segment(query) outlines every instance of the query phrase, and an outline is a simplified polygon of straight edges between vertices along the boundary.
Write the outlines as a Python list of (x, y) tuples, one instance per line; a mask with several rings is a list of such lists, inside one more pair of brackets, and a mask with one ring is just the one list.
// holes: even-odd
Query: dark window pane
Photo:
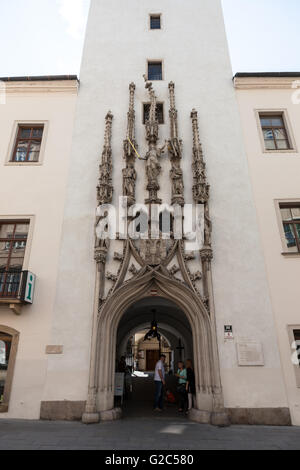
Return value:
[(286, 241), (287, 243), (287, 247), (290, 248), (296, 247), (296, 242), (292, 224), (284, 224), (284, 228)]
[(264, 127), (271, 127), (271, 119), (263, 117), (260, 118), (261, 121), (261, 125)]
[(30, 128), (26, 129), (28, 128), (21, 128), (20, 131), (20, 137), (24, 139), (26, 139), (30, 138), (31, 133), (31, 129)]
[(32, 137), (35, 138), (42, 138), (43, 133), (43, 129), (41, 128), (37, 129), (33, 129)]
[(150, 19), (151, 25), (151, 29), (161, 29), (161, 20), (160, 16), (156, 15), (158, 16), (151, 16), (151, 21)]
[(162, 63), (160, 62), (149, 62), (148, 65), (148, 80), (162, 80)]
[(282, 117), (272, 117), (271, 121), (271, 125), (274, 127), (284, 127), (284, 125)]

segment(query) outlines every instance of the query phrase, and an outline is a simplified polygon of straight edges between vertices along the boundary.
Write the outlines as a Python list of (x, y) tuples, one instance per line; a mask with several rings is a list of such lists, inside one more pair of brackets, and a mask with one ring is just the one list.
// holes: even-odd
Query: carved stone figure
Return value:
[(191, 279), (194, 284), (197, 281), (202, 279), (202, 273), (199, 271), (195, 272), (197, 273), (191, 274)]
[(158, 177), (160, 173), (161, 169), (161, 167), (159, 161), (165, 150), (166, 144), (161, 149), (157, 149), (155, 145), (151, 144), (150, 148), (147, 154), (145, 159), (146, 161), (146, 172), (148, 179), (148, 184), (151, 185), (157, 185), (158, 189), (159, 189), (158, 181)]
[(124, 258), (124, 255), (116, 252), (114, 254), (114, 260), (117, 261), (122, 262)]
[[(113, 198), (112, 171), (112, 153), (111, 144), (113, 115), (109, 111), (105, 119), (105, 128), (104, 143), (100, 167), (99, 168), (99, 182), (97, 188), (97, 197), (99, 205), (110, 204)], [(95, 252), (94, 257), (97, 264), (105, 264), (107, 255), (110, 245), (110, 241), (108, 237), (105, 237), (105, 228), (103, 233), (99, 234), (98, 231), (98, 227), (100, 223), (106, 216), (105, 214), (104, 216), (96, 218), (95, 227)]]
[(135, 205), (135, 198), (136, 184), (137, 174), (135, 170), (135, 165), (137, 144), (135, 140), (135, 120), (134, 99), (135, 91), (136, 87), (134, 83), (129, 84), (129, 90), (130, 94), (129, 99), (129, 109), (127, 123), (127, 133), (126, 138), (123, 145), (124, 154), (124, 158), (126, 162), (126, 167), (123, 171), (123, 196), (127, 197), (127, 202), (128, 206)]
[(212, 241), (212, 223), (209, 212), (209, 208), (208, 204), (205, 204), (204, 219), (204, 245), (207, 247), (211, 247)]
[(180, 269), (177, 265), (174, 265), (169, 271), (169, 272), (171, 276), (175, 276), (177, 273), (178, 271), (179, 273)]
[(146, 138), (149, 145), (149, 149), (144, 159), (146, 163), (147, 189), (149, 192), (149, 197), (146, 201), (147, 204), (159, 204), (163, 201), (159, 200), (157, 194), (160, 188), (158, 180), (161, 170), (161, 168), (159, 160), (164, 153), (167, 143), (160, 149), (157, 146), (159, 135), (159, 124), (157, 116), (157, 99), (153, 88), (152, 83), (148, 82), (145, 76), (144, 76), (146, 83), (146, 88), (149, 93), (151, 102), (149, 116), (145, 123), (146, 133)]
[(135, 199), (135, 191), (137, 175), (136, 171), (134, 167), (133, 163), (129, 163), (129, 166), (123, 170), (123, 195), (129, 198)]
[(130, 273), (134, 275), (134, 276), (138, 274), (139, 271), (138, 270), (134, 264), (132, 264), (129, 270)]
[(166, 259), (167, 253), (167, 245), (166, 240), (160, 239), (156, 240), (149, 239), (145, 240), (141, 240), (140, 249), (140, 254), (143, 260), (148, 264), (152, 266), (158, 266), (162, 261)]
[(179, 168), (174, 164), (172, 168), (170, 173), (171, 175), (173, 196), (179, 196), (183, 195), (184, 190), (183, 179), (183, 173), (181, 169), (182, 168)]
[(109, 272), (107, 272), (106, 275), (107, 280), (109, 280), (113, 282), (116, 282), (117, 280), (117, 276)]
[(172, 168), (170, 174), (171, 179), (172, 183), (172, 204), (184, 205), (184, 192), (183, 173), (181, 169), (180, 164), (182, 157), (182, 142), (179, 138), (178, 133), (178, 114), (175, 105), (175, 85), (172, 81), (169, 85), (170, 107), (169, 115), (170, 117), (170, 139), (168, 143), (168, 147)]

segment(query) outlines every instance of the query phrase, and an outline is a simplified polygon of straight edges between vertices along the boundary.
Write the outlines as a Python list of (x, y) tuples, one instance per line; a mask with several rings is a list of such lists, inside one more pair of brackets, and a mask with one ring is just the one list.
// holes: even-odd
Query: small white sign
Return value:
[(224, 328), (224, 336), (225, 340), (232, 340), (234, 339), (233, 330), (233, 326), (231, 325), (225, 325)]
[(115, 376), (115, 396), (123, 397), (124, 392), (125, 374), (123, 373), (116, 373)]
[(249, 366), (264, 366), (265, 364), (263, 350), (263, 345), (258, 342), (249, 340), (246, 342), (239, 341), (237, 345), (238, 360), (239, 366)]
[(29, 272), (28, 272), (26, 281), (25, 294), (24, 301), (27, 303), (33, 304), (34, 295), (35, 287), (36, 277), (33, 273)]

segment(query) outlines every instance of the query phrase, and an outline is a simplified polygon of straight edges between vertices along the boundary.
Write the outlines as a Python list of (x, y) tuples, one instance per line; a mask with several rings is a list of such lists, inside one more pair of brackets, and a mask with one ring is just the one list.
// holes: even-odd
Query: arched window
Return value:
[(19, 338), (19, 333), (13, 329), (0, 325), (0, 412), (6, 412), (8, 411), (11, 388), (13, 377), (18, 344)]

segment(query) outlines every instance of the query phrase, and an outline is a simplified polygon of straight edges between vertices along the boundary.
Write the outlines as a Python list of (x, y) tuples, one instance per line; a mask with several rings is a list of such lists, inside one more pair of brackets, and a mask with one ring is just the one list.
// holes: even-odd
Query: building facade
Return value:
[[(0, 106), (0, 159), (1, 163), (0, 182), (0, 238), (0, 418), (38, 419), (40, 415), (40, 404), (43, 399), (45, 380), (47, 373), (47, 360), (46, 347), (49, 343), (49, 332), (51, 328), (56, 288), (59, 253), (67, 179), (70, 162), (70, 149), (78, 86), (77, 77), (42, 77), (33, 79), (24, 77), (17, 79), (1, 79), (2, 89), (5, 89), (5, 100)], [(28, 304), (22, 289), (28, 271), (36, 276), (35, 291)]]
[[(274, 288), (269, 279), (269, 267), (264, 256), (265, 243), (252, 185), (253, 169), (248, 165), (249, 141), (245, 145), (228, 52), (220, 0), (191, 0), (184, 9), (180, 0), (137, 0), (108, 2), (92, 0), (84, 51), (76, 110), (77, 80), (50, 82), (68, 89), (53, 91), (48, 83), (45, 92), (30, 98), (46, 104), (36, 113), (33, 105), (14, 123), (23, 99), (22, 91), (12, 108), (10, 122), (5, 108), (10, 104), (10, 93), (6, 105), (2, 107), (6, 143), (2, 143), (3, 172), (6, 205), (2, 212), (3, 230), (1, 241), (6, 261), (2, 285), (12, 292), (15, 284), (24, 286), (20, 303), (6, 300), (1, 309), (0, 364), (10, 355), (3, 396), (0, 418), (82, 419), (85, 424), (119, 418), (122, 411), (115, 407), (115, 369), (120, 357), (127, 354), (132, 340), (151, 328), (163, 337), (170, 350), (170, 363), (175, 364), (180, 359), (193, 359), (196, 378), (196, 396), (190, 418), (199, 422), (225, 426), (230, 423), (290, 425), (291, 398), (286, 386), (287, 374), (280, 356), (289, 346), (277, 339), (278, 315), (272, 308)], [(10, 263), (17, 255), (24, 258), (25, 281), (20, 282), (19, 271), (9, 272), (20, 262)], [(23, 306), (30, 291), (30, 275), (36, 275), (35, 298), (33, 305)], [(47, 144), (43, 141), (48, 105), (55, 123), (49, 129)], [(20, 178), (19, 188), (27, 188), (23, 197), (7, 197), (15, 186), (15, 178)], [(30, 251), (26, 242), (29, 214), (37, 221), (28, 230), (35, 242)], [(273, 144), (284, 147), (284, 132)], [(148, 348), (133, 344), (145, 355)], [(23, 85), (31, 91), (37, 82)], [(45, 240), (52, 243), (45, 253)], [(297, 325), (296, 312), (290, 324)], [(297, 415), (292, 411), (293, 422), (297, 424)], [(38, 235), (38, 226), (46, 235)], [(26, 169), (30, 176), (24, 183)]]
[(298, 295), (297, 281), (300, 275), (299, 254), (300, 202), (298, 179), (297, 175), (300, 169), (299, 154), (299, 126), (300, 122), (299, 99), (299, 73), (281, 74), (237, 74), (234, 80), (241, 116), (244, 139), (246, 147), (251, 178), (270, 290), (287, 393), (293, 423), (300, 426), (300, 367), (297, 352), (297, 340), (299, 349), (300, 318), (297, 299)]
[[(63, 346), (64, 355), (50, 356), (42, 406), (43, 416), (58, 416), (62, 406), (79, 416), (82, 410), (84, 423), (119, 416), (114, 409), (114, 381), (115, 361), (123, 352), (121, 347), (131, 335), (150, 326), (155, 313), (161, 331), (176, 350), (179, 338), (185, 348), (184, 355), (194, 359), (197, 384), (196, 403), (192, 418), (203, 422), (226, 423), (229, 415), (233, 422), (258, 422), (283, 424), (289, 422), (289, 413), (261, 244), (234, 88), (220, 1), (191, 1), (187, 9), (178, 1), (155, 2), (117, 0), (110, 3), (92, 1), (81, 72), (81, 89), (79, 95), (73, 140), (56, 296), (50, 343)], [(118, 207), (121, 196), (127, 196), (129, 209), (134, 202), (141, 205), (139, 212), (147, 213), (151, 204), (199, 204), (203, 222), (202, 244), (195, 250), (187, 250), (184, 241), (159, 239), (135, 241), (126, 236), (107, 242), (100, 239), (103, 226), (103, 203)], [(224, 326), (233, 326), (234, 340), (225, 339)], [(136, 214), (129, 213), (127, 220), (131, 223)]]

